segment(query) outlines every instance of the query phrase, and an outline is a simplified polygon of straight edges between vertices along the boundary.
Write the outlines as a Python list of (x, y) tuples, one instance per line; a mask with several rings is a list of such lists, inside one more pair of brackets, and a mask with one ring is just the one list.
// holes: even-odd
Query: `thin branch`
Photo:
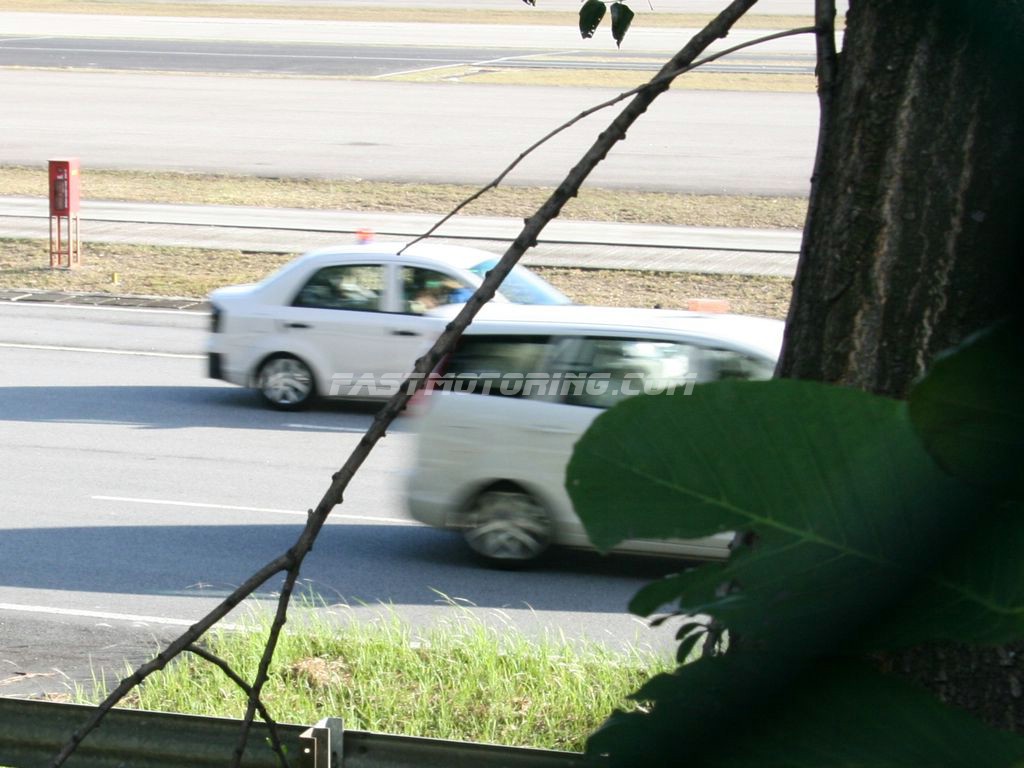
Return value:
[[(625, 138), (627, 130), (669, 86), (674, 78), (692, 66), (698, 55), (717, 39), (725, 36), (732, 27), (758, 0), (734, 0), (666, 64), (655, 78), (637, 90), (633, 99), (598, 137), (587, 152), (535, 214), (525, 221), (523, 229), (494, 267), (488, 272), (480, 286), (426, 354), (417, 360), (410, 376), (399, 390), (376, 415), (369, 428), (343, 465), (332, 477), (332, 482), (315, 509), (310, 511), (305, 525), (297, 540), (287, 552), (266, 564), (219, 605), (174, 641), (153, 660), (142, 665), (99, 705), (89, 719), (67, 742), (52, 764), (53, 768), (63, 765), (86, 736), (98, 727), (109, 710), (131, 690), (190, 646), (211, 627), (274, 575), (282, 571), (288, 572), (274, 626), (278, 631), (285, 621), (287, 602), (303, 561), (333, 508), (343, 502), (343, 494), (352, 478), (416, 391), (480, 310), (494, 295), (504, 279), (526, 251), (536, 245), (538, 236), (549, 221), (557, 216), (567, 201), (578, 194), (581, 185), (617, 142)], [(260, 674), (265, 675), (265, 667), (274, 653), (277, 637), (276, 631), (267, 644)]]
[(829, 109), (832, 99), (832, 93), (837, 74), (838, 64), (838, 57), (835, 41), (835, 23), (836, 9), (835, 0), (815, 0), (816, 52), (819, 102), (823, 121), (829, 116)]
[(245, 693), (250, 702), (255, 700), (257, 708), (261, 717), (268, 726), (272, 750), (277, 754), (282, 768), (290, 768), (277, 729), (277, 724), (266, 709), (259, 696), (254, 696), (253, 688), (224, 660), (206, 649), (196, 645), (190, 645), (185, 650), (215, 665), (233, 682)]
[(818, 81), (817, 91), (819, 102), (819, 130), (815, 158), (811, 178), (810, 204), (805, 227), (811, 220), (813, 214), (812, 209), (817, 198), (815, 191), (821, 176), (821, 168), (828, 135), (828, 128), (831, 118), (833, 97), (839, 64), (835, 40), (835, 17), (836, 13), (835, 0), (815, 0), (816, 44), (816, 73)]
[(260, 695), (269, 675), (269, 670), (281, 631), (287, 619), (287, 610), (305, 555), (309, 550), (300, 554), (292, 568), (288, 571), (284, 585), (278, 598), (277, 609), (264, 649), (256, 677), (254, 681), (231, 765), (236, 768), (240, 765), (247, 743), (256, 708), (260, 706)]
[(778, 39), (817, 32), (817, 27), (802, 27), (775, 33), (742, 43), (707, 56), (690, 64), (667, 71), (667, 65), (650, 81), (585, 110), (548, 133), (525, 149), (492, 181), (465, 199), (424, 233), (404, 245), (399, 253), (404, 251), (416, 243), (431, 237), (434, 233), (473, 202), (492, 190), (497, 188), (518, 165), (530, 155), (553, 138), (589, 116), (615, 105), (648, 89), (670, 83), (681, 75), (726, 56), (744, 49)]
[(62, 765), (89, 733), (99, 726), (106, 714), (131, 691), (152, 674), (160, 670), (229, 613), (273, 576), (288, 569), (294, 559), (293, 549), (269, 562), (238, 587), (216, 607), (172, 642), (152, 660), (143, 664), (124, 680), (98, 705), (89, 718), (70, 738), (52, 763), (55, 768)]

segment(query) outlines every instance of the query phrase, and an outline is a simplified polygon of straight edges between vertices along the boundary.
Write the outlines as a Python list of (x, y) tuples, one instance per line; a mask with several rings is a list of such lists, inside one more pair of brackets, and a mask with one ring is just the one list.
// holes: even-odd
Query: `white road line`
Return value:
[(29, 349), (49, 351), (78, 352), (101, 354), (154, 357), (184, 359), (205, 359), (205, 355), (177, 353), (168, 353), (141, 351), (83, 347), (29, 344), (24, 343), (0, 342), (0, 347), (6, 348)]
[(390, 72), (378, 75), (372, 75), (369, 79), (384, 79), (428, 72), (440, 70), (450, 69), (462, 66), (472, 66), (467, 62), (462, 62), (458, 63), (444, 64), (394, 72)]
[(322, 431), (346, 433), (365, 434), (367, 428), (351, 427), (333, 427), (313, 424), (291, 423), (281, 425), (286, 428), (295, 429), (302, 429), (318, 431)]
[[(108, 612), (58, 608), (43, 606), (26, 605), (6, 603), (0, 603), (0, 611), (22, 612), (63, 616), (69, 616), (122, 621), (188, 627), (192, 626), (196, 622), (193, 620), (177, 619), (142, 615), (113, 613)], [(229, 628), (225, 625), (218, 624), (219, 627)]]
[[(91, 500), (104, 501), (196, 508), (215, 509), (230, 511), (257, 512), (307, 517), (307, 513), (302, 511), (218, 504), (212, 503), (179, 501), (171, 500), (97, 495), (92, 495)], [(418, 525), (414, 521), (406, 519), (365, 516), (339, 513), (334, 513), (331, 517), (371, 522), (404, 525)]]

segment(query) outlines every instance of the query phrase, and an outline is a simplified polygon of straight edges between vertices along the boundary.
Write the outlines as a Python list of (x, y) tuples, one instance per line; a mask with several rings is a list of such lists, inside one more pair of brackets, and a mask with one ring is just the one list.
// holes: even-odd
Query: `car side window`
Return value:
[(774, 365), (768, 362), (756, 359), (732, 350), (720, 349), (706, 349), (704, 353), (705, 363), (705, 378), (710, 381), (725, 380), (758, 380), (771, 378), (774, 373)]
[(695, 346), (679, 342), (624, 338), (588, 338), (564, 339), (557, 349), (551, 367), (560, 380), (559, 397), (565, 403), (590, 407), (607, 408), (631, 396), (683, 389), (696, 380), (700, 350)]
[(447, 359), (440, 382), (434, 383), (436, 388), (487, 395), (510, 397), (528, 397), (537, 390), (546, 387), (548, 378), (541, 365), (549, 347), (550, 340), (548, 336), (518, 335), (503, 336), (465, 335)]
[(312, 275), (305, 285), (301, 288), (293, 302), (293, 306), (313, 308), (365, 311), (380, 311), (385, 288), (384, 269), (383, 265), (335, 265), (322, 268)]
[(464, 303), (472, 294), (474, 289), (451, 275), (436, 270), (407, 266), (401, 268), (402, 311), (414, 314), (422, 314), (434, 308), (448, 304)]

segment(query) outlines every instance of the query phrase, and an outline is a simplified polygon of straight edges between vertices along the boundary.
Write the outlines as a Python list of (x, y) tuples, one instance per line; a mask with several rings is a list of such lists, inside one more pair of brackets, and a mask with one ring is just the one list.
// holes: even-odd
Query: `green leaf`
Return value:
[(910, 417), (927, 449), (947, 471), (973, 484), (1019, 494), (1024, 486), (1024, 332), (1019, 323), (1006, 322), (968, 340), (960, 349), (939, 358), (925, 378), (912, 391), (910, 397)]
[(874, 648), (892, 648), (932, 641), (967, 642), (982, 644), (997, 644), (1018, 641), (1024, 633), (1024, 557), (1024, 503), (1005, 502), (993, 512), (978, 510), (979, 524), (975, 530), (965, 535), (950, 555), (920, 587), (890, 611), (887, 620), (878, 626), (867, 642)]
[(627, 713), (617, 712), (588, 740), (587, 751), (591, 756), (604, 756), (610, 766), (697, 765), (713, 768), (845, 768), (942, 766), (946, 768), (1008, 768), (1024, 761), (1024, 741), (1018, 736), (989, 729), (965, 713), (943, 705), (926, 692), (860, 664), (848, 662), (827, 662), (800, 669), (796, 682), (783, 689), (778, 684), (796, 670), (783, 664), (777, 674), (772, 661), (756, 656), (728, 655), (689, 663), (671, 675), (659, 675), (633, 697), (654, 702), (653, 708)]
[(600, 0), (586, 0), (580, 11), (579, 18), (579, 27), (581, 35), (584, 39), (592, 38), (596, 30), (604, 16), (606, 11), (606, 5)]
[[(578, 443), (567, 473), (567, 488), (593, 543), (606, 548), (630, 538), (696, 538), (723, 531), (749, 531), (752, 545), (738, 547), (726, 563), (701, 567), (647, 587), (630, 607), (648, 614), (664, 603), (677, 600), (681, 613), (713, 615), (745, 642), (814, 654), (947, 637), (951, 631), (963, 642), (1005, 640), (1024, 635), (1024, 579), (1016, 579), (1018, 538), (999, 535), (1006, 521), (993, 515), (988, 500), (940, 470), (924, 451), (911, 426), (904, 403), (852, 390), (808, 382), (727, 382), (695, 387), (692, 396), (637, 397), (601, 415)], [(913, 606), (923, 620), (917, 626), (899, 617)], [(980, 563), (965, 559), (966, 544)], [(999, 557), (984, 561), (986, 547)]]
[(620, 47), (623, 39), (630, 26), (635, 14), (629, 7), (619, 2), (615, 2), (610, 7), (612, 26), (612, 33), (618, 47)]
[[(842, 550), (849, 538), (871, 538), (874, 522), (882, 509), (917, 507), (916, 489), (908, 484), (951, 486), (921, 449), (906, 420), (904, 403), (856, 391), (801, 380), (762, 382), (724, 382), (694, 387), (692, 395), (641, 396), (627, 400), (599, 416), (577, 445), (567, 471), (567, 488), (594, 544), (605, 550), (628, 538), (692, 538), (732, 530), (757, 529), (759, 535), (801, 539)], [(876, 547), (895, 556), (904, 542), (878, 539)]]

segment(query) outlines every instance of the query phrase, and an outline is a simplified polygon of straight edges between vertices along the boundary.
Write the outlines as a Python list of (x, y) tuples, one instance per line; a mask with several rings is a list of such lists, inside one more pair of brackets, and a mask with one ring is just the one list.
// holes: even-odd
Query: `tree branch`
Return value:
[[(315, 508), (309, 512), (306, 524), (295, 543), (284, 554), (268, 563), (153, 660), (142, 665), (99, 705), (86, 723), (70, 738), (52, 764), (53, 768), (59, 768), (88, 734), (98, 727), (107, 712), (131, 690), (152, 673), (161, 669), (275, 574), (287, 572), (272, 631), (263, 656), (253, 693), (258, 697), (273, 655), (280, 629), (286, 621), (287, 602), (304, 560), (333, 508), (343, 502), (343, 494), (350, 481), (416, 391), (424, 385), (427, 374), (432, 371), (483, 306), (491, 299), (504, 279), (526, 251), (536, 245), (538, 236), (548, 222), (557, 216), (567, 201), (576, 195), (587, 177), (658, 96), (667, 90), (676, 77), (693, 67), (697, 57), (715, 40), (726, 36), (733, 26), (758, 0), (733, 0), (721, 13), (693, 37), (688, 44), (670, 59), (652, 80), (632, 92), (633, 99), (599, 136), (581, 159), (533, 216), (525, 220), (524, 227), (458, 314), (448, 325), (429, 351), (415, 362), (412, 373), (399, 390), (376, 415), (370, 427), (342, 466), (332, 477), (332, 482)], [(241, 740), (247, 735), (256, 706), (251, 698)], [(235, 752), (235, 765), (241, 758), (241, 749)]]
[(258, 696), (254, 696), (253, 688), (224, 660), (200, 646), (190, 645), (185, 650), (217, 666), (233, 682), (245, 693), (250, 702), (255, 700), (260, 715), (268, 727), (272, 748), (277, 755), (282, 768), (290, 768), (277, 730), (277, 723), (271, 716)]
[[(270, 665), (279, 639), (280, 633), (287, 619), (287, 610), (306, 552), (303, 552), (296, 560), (295, 564), (288, 572), (278, 600), (277, 609), (265, 646), (256, 677), (254, 681), (231, 765), (236, 768), (241, 764), (255, 712), (257, 707), (261, 707), (260, 700), (262, 689), (268, 677)], [(313, 548), (311, 540), (309, 549)]]

